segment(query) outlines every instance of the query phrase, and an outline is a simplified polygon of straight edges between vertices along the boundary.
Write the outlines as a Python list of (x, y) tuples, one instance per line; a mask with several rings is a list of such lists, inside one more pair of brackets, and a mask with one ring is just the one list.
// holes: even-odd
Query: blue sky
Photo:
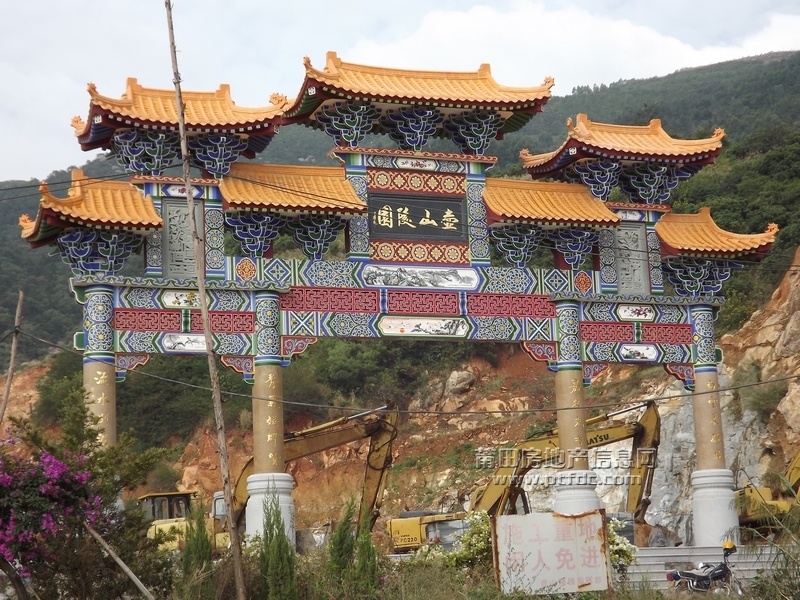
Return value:
[[(293, 98), (303, 81), (303, 56), (310, 56), (313, 66), (324, 67), (326, 51), (335, 50), (344, 61), (400, 68), (474, 71), (482, 63), (490, 63), (494, 77), (501, 84), (515, 86), (539, 85), (547, 75), (555, 78), (554, 95), (568, 95), (574, 86), (664, 75), (685, 68), (782, 50), (800, 50), (800, 3), (795, 0), (485, 0), (351, 0), (337, 3), (314, 0), (274, 3), (255, 0), (174, 0), (174, 18), (184, 90), (214, 90), (222, 83), (230, 83), (233, 99), (241, 106), (268, 106), (270, 93), (279, 92)], [(0, 24), (0, 79), (5, 87), (0, 97), (0, 125), (4, 138), (0, 179), (42, 179), (54, 170), (81, 164), (97, 153), (81, 153), (69, 124), (72, 117), (88, 115), (87, 82), (94, 82), (102, 94), (118, 98), (124, 91), (126, 78), (133, 75), (146, 87), (172, 88), (172, 79), (164, 0), (41, 0), (6, 4)]]

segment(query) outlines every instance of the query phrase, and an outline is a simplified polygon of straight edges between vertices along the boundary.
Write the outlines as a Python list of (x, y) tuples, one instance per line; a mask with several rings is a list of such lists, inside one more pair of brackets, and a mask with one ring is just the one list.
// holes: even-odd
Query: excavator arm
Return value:
[[(359, 524), (365, 514), (370, 514), (370, 527), (374, 525), (381, 502), (386, 470), (391, 463), (391, 450), (392, 442), (396, 436), (398, 413), (396, 407), (378, 417), (367, 420), (362, 420), (373, 413), (388, 408), (383, 407), (369, 412), (339, 419), (297, 432), (287, 433), (284, 438), (284, 463), (287, 464), (291, 461), (358, 440), (370, 438), (370, 447), (368, 455), (362, 500), (360, 507)], [(234, 490), (234, 522), (239, 526), (243, 517), (249, 495), (247, 491), (247, 478), (254, 473), (252, 456), (243, 467), (236, 479)]]
[[(552, 466), (559, 458), (557, 429), (553, 429), (537, 437), (524, 441), (509, 449), (500, 449), (499, 465), (488, 484), (477, 489), (472, 498), (471, 511), (487, 511), (491, 515), (514, 514), (516, 500), (522, 493), (522, 483), (525, 476), (531, 469), (546, 466)], [(660, 433), (660, 418), (655, 404), (647, 403), (587, 420), (587, 425), (607, 421), (622, 413), (642, 407), (646, 407), (638, 422), (619, 425), (588, 431), (588, 448), (594, 448), (633, 438), (633, 446), (631, 466), (631, 486), (628, 497), (628, 510), (643, 517), (648, 502)], [(648, 499), (642, 508), (645, 494)]]
[(629, 487), (626, 511), (634, 515), (634, 523), (645, 523), (645, 513), (651, 502), (650, 498), (657, 457), (658, 447), (660, 443), (660, 433), (661, 421), (656, 405), (649, 402), (647, 407), (638, 421), (639, 429), (633, 439)]
[[(478, 488), (471, 497), (470, 511), (485, 511), (493, 516), (517, 513), (517, 499), (526, 497), (522, 485), (524, 476), (532, 469), (542, 466), (553, 466), (560, 458), (559, 453), (557, 429), (551, 429), (534, 438), (526, 440), (511, 448), (501, 449), (498, 459), (499, 464), (489, 483)], [(645, 409), (637, 423), (620, 424), (587, 432), (588, 447), (593, 448), (632, 438), (631, 487), (628, 497), (628, 509), (643, 520), (649, 497), (660, 434), (660, 418), (655, 403), (649, 402), (587, 420), (587, 425), (608, 421), (620, 414), (641, 408)], [(403, 515), (388, 522), (387, 526), (396, 551), (401, 552), (416, 550), (428, 537), (429, 527), (433, 524), (456, 522), (466, 516), (465, 512), (443, 514)]]

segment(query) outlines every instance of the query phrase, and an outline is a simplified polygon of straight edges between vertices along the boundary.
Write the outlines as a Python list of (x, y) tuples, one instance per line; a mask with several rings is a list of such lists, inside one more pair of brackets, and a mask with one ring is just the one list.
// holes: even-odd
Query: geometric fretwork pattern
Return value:
[(374, 313), (380, 312), (380, 298), (378, 290), (343, 289), (331, 288), (301, 287), (294, 287), (288, 293), (280, 295), (280, 310), (285, 311), (295, 311), (306, 312), (310, 311), (327, 312), (351, 312)]
[(424, 315), (437, 315), (448, 316), (460, 314), (458, 293), (417, 292), (388, 290), (387, 295), (387, 312), (391, 314)]
[[(115, 309), (113, 323), (114, 329), (121, 331), (158, 331), (179, 332), (184, 330), (183, 321), (183, 311), (167, 310), (162, 311), (154, 310)], [(255, 315), (251, 312), (208, 312), (212, 333), (253, 333), (255, 329)], [(200, 312), (194, 311), (190, 313), (188, 332), (202, 332), (202, 316)]]
[(130, 310), (119, 309), (114, 310), (114, 319), (113, 323), (114, 329), (124, 331), (165, 331), (180, 332), (182, 329), (182, 313), (177, 311)]
[(642, 342), (648, 343), (669, 344), (692, 344), (692, 325), (651, 324), (642, 324)]
[(467, 314), (471, 316), (511, 316), (520, 318), (547, 319), (556, 317), (556, 308), (546, 295), (523, 295), (481, 294), (467, 294)]
[(630, 323), (613, 323), (583, 322), (580, 325), (580, 340), (586, 342), (635, 342), (634, 326)]
[[(253, 333), (255, 330), (255, 314), (246, 312), (236, 313), (228, 312), (222, 313), (214, 312), (210, 312), (209, 316), (211, 331), (215, 333)], [(202, 319), (202, 314), (198, 312), (192, 312), (190, 319), (190, 331), (197, 332), (203, 330)]]

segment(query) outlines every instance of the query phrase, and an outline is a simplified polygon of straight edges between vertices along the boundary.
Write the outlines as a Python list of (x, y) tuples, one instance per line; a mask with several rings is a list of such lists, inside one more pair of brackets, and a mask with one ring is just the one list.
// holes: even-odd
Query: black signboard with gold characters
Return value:
[(403, 195), (369, 194), (370, 237), (374, 239), (406, 239), (430, 241), (467, 241), (467, 230), (465, 222), (463, 199), (442, 198), (441, 196), (411, 196)]

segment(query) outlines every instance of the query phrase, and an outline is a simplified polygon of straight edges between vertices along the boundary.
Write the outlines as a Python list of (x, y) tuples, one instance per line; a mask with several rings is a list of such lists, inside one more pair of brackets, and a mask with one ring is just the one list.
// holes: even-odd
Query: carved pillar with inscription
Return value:
[(264, 528), (263, 511), (264, 502), (273, 494), (277, 495), (286, 534), (291, 544), (295, 544), (294, 523), (294, 507), (291, 495), (293, 484), (292, 477), (284, 472), (283, 443), (284, 435), (282, 393), (282, 378), (280, 350), (280, 315), (278, 295), (270, 292), (256, 292), (254, 297), (256, 320), (255, 344), (257, 349), (253, 378), (253, 427), (254, 473), (247, 479), (247, 489), (250, 496), (246, 509), (247, 535), (263, 535)]
[(583, 372), (579, 335), (579, 305), (574, 301), (557, 301), (556, 306), (558, 325), (558, 370), (556, 374), (556, 398), (559, 445), (563, 458), (563, 468), (556, 476), (556, 496), (553, 509), (556, 513), (572, 515), (600, 509), (600, 502), (595, 490), (597, 483), (596, 474), (588, 468), (588, 447), (585, 422)]
[(724, 451), (721, 408), (718, 391), (719, 385), (715, 351), (713, 317), (711, 306), (702, 305), (691, 308), (692, 318), (697, 357), (694, 367), (695, 375), (695, 390), (692, 398), (697, 464), (691, 478), (693, 489), (693, 526), (695, 546), (717, 546), (727, 539), (738, 525), (738, 516), (734, 501), (734, 475), (726, 466)]
[(91, 412), (99, 418), (100, 440), (105, 446), (115, 446), (117, 441), (116, 428), (116, 375), (114, 345), (114, 335), (112, 323), (113, 315), (113, 287), (101, 285), (96, 285), (85, 288), (84, 317), (84, 333), (83, 384), (87, 394), (86, 400)]

